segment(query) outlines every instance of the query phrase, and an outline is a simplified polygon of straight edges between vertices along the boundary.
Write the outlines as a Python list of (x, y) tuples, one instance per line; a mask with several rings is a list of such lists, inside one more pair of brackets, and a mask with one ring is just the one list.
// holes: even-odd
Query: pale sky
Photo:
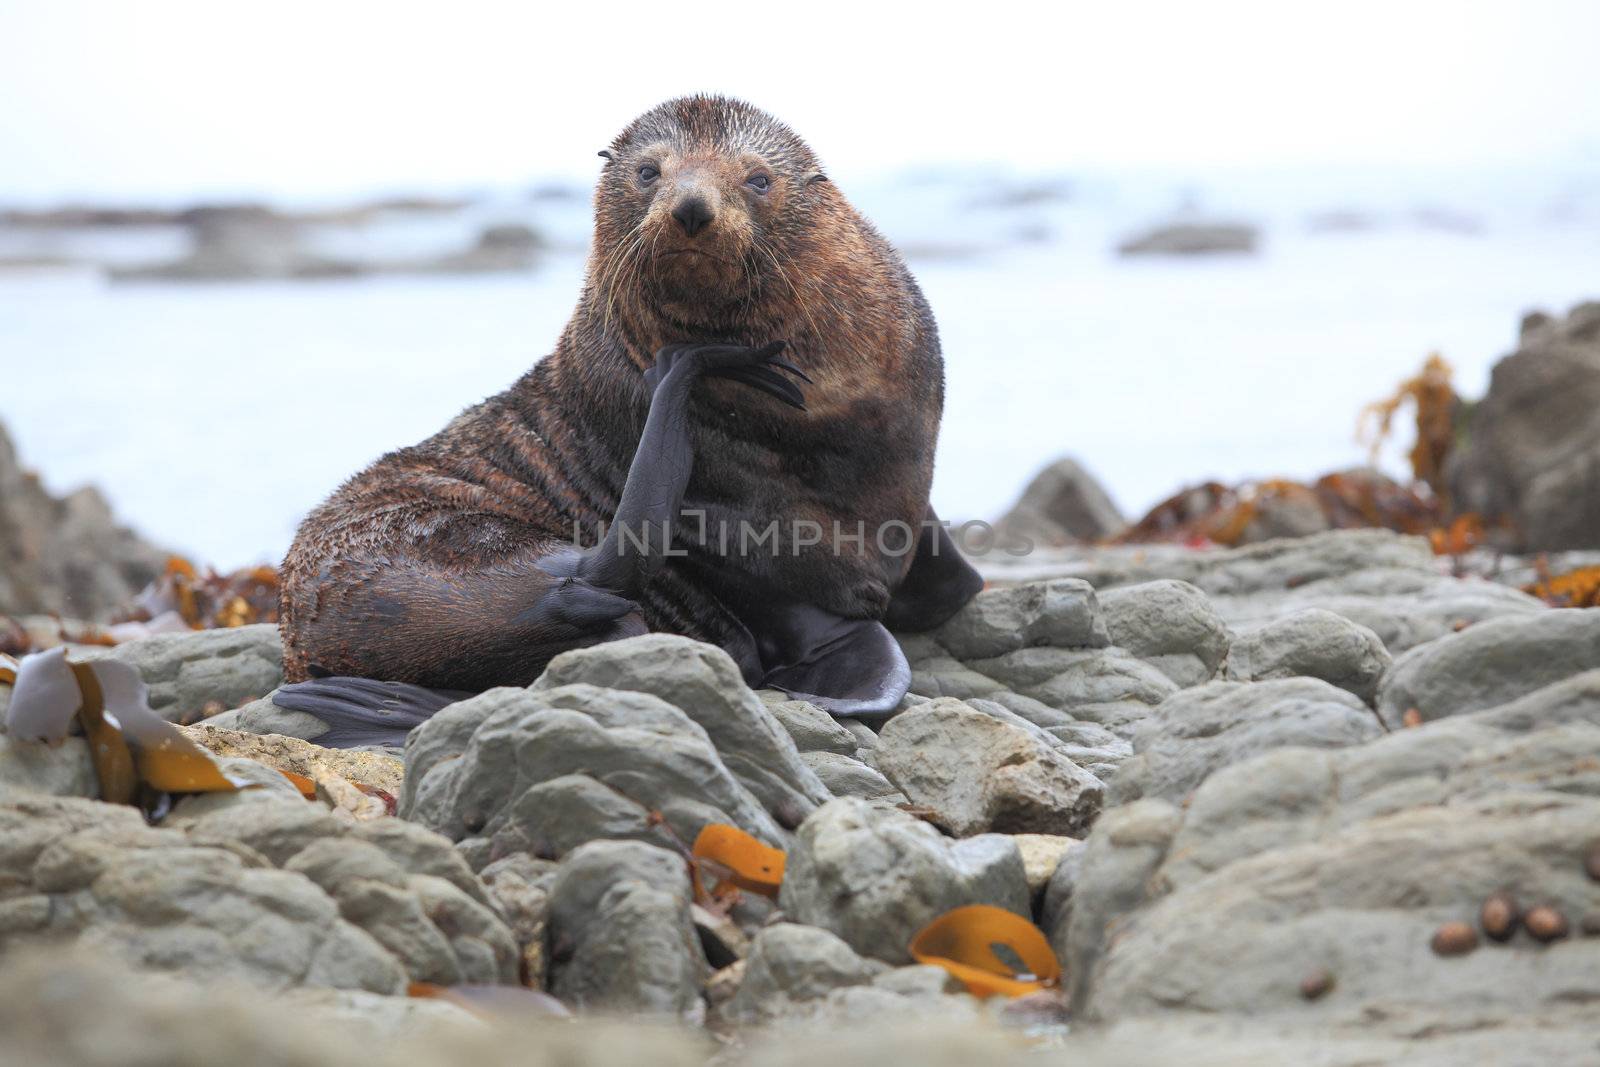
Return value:
[(1529, 164), (1600, 158), (1599, 2), (1274, 2), (879, 4), (863, 1), (535, 4), (174, 0), (0, 0), (0, 198), (46, 202), (77, 197), (265, 196), (312, 198), (385, 190), (516, 187), (544, 174), (593, 175), (596, 151), (630, 118), (663, 98), (698, 89), (738, 94), (781, 116), (803, 134), (837, 173), (894, 173), (928, 161), (1001, 162), (1025, 171), (1123, 165)]

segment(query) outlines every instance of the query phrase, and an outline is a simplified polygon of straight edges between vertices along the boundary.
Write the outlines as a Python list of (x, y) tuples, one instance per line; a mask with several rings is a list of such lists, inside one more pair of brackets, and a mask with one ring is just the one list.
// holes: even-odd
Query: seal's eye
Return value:
[(747, 178), (746, 184), (756, 191), (757, 193), (764, 194), (769, 190), (771, 184), (770, 179), (767, 175), (758, 173)]
[(644, 164), (639, 167), (637, 172), (640, 182), (647, 185), (656, 180), (659, 176), (659, 172), (658, 168), (650, 164)]

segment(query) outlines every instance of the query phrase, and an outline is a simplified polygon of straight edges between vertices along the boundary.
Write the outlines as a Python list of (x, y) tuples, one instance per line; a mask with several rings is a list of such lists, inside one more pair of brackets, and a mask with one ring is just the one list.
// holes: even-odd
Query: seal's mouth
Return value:
[(714, 262), (729, 265), (726, 259), (700, 249), (692, 248), (678, 248), (657, 252), (656, 259), (663, 259), (679, 256), (690, 256), (702, 258)]

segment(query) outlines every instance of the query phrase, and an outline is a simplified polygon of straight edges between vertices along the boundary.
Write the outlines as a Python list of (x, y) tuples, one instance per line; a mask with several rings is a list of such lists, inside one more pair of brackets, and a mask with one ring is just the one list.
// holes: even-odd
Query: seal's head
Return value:
[(813, 153), (792, 130), (766, 113), (740, 101), (714, 96), (692, 96), (665, 102), (632, 122), (601, 155), (607, 160), (596, 190), (596, 234), (590, 268), (590, 283), (608, 295), (639, 302), (674, 323), (689, 325), (731, 322), (760, 298), (763, 288), (773, 282), (792, 253), (791, 242), (806, 231), (826, 181)]

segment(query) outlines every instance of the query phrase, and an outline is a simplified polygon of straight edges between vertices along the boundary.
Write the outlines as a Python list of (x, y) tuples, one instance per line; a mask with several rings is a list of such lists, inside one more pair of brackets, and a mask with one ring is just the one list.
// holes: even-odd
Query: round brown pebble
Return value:
[(1600, 840), (1590, 846), (1585, 859), (1585, 869), (1589, 877), (1596, 881), (1600, 881)]
[(1521, 918), (1519, 910), (1513, 898), (1507, 892), (1496, 892), (1488, 897), (1483, 903), (1480, 914), (1480, 923), (1485, 935), (1496, 941), (1503, 942), (1509, 940), (1515, 932)]
[(1557, 909), (1547, 906), (1540, 906), (1530, 909), (1523, 917), (1523, 922), (1531, 936), (1542, 942), (1549, 942), (1565, 937), (1568, 932), (1567, 920)]
[(1580, 923), (1580, 930), (1584, 936), (1595, 937), (1600, 936), (1600, 912), (1590, 912), (1584, 916)]
[(1334, 987), (1336, 981), (1334, 975), (1326, 969), (1319, 969), (1307, 975), (1300, 983), (1299, 990), (1301, 997), (1308, 1001), (1315, 1001), (1329, 993)]
[(1470, 953), (1478, 946), (1478, 936), (1473, 927), (1468, 923), (1456, 921), (1446, 923), (1439, 927), (1432, 938), (1431, 945), (1433, 951), (1440, 956), (1455, 956)]
[(1402, 722), (1405, 727), (1412, 728), (1422, 725), (1424, 720), (1420, 709), (1414, 707), (1406, 709), (1402, 717)]

